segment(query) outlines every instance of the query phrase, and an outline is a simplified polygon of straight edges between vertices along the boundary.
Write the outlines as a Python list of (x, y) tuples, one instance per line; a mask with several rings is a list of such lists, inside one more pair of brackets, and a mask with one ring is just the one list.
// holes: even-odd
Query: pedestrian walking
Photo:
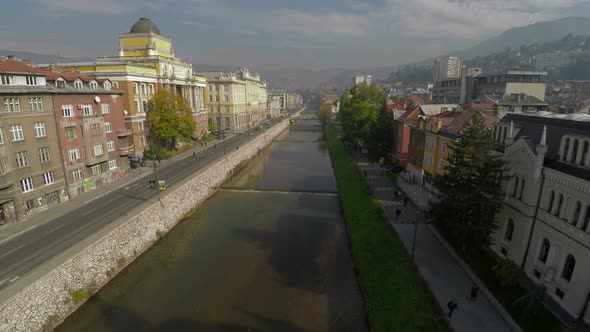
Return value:
[(396, 213), (397, 219), (398, 220), (400, 219), (401, 211), (400, 209), (396, 209)]
[(408, 197), (405, 197), (404, 200), (404, 206), (407, 206), (408, 201)]
[(450, 319), (453, 313), (457, 308), (458, 307), (456, 302), (453, 298), (453, 300), (449, 301), (447, 305), (449, 309), (449, 313), (448, 316)]
[(196, 158), (196, 153), (194, 150), (192, 154), (193, 158)]
[(473, 284), (475, 285), (471, 288), (470, 295), (471, 300), (475, 302), (477, 298), (478, 294), (478, 293), (480, 289), (477, 285)]

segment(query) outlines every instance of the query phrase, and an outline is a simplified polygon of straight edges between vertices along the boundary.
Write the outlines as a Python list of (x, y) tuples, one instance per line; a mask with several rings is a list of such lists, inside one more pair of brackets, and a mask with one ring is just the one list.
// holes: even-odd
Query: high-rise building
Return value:
[(462, 62), (461, 58), (454, 56), (444, 56), (436, 58), (434, 62), (433, 75), (433, 79), (435, 82), (450, 79), (461, 78)]
[(365, 84), (370, 85), (372, 82), (372, 76), (370, 75), (356, 75), (352, 77), (352, 86), (354, 86), (358, 85), (362, 83), (367, 83)]

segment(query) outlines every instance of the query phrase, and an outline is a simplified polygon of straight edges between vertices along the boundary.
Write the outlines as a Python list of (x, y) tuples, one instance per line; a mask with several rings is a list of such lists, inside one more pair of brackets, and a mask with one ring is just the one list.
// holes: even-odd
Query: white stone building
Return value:
[(547, 112), (541, 112), (536, 114), (508, 114), (493, 128), (498, 148), (509, 162), (511, 179), (504, 184), (506, 195), (503, 207), (495, 214), (499, 228), (493, 236), (494, 243), (492, 249), (499, 255), (510, 259), (520, 266), (528, 277), (534, 282), (545, 286), (547, 295), (557, 312), (573, 319), (583, 319), (590, 324), (588, 305), (590, 298), (590, 115), (560, 115)]

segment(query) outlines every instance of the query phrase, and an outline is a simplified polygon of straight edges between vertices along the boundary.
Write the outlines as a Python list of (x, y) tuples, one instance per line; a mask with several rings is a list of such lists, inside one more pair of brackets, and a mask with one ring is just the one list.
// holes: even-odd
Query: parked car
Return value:
[(391, 166), (383, 168), (388, 172), (391, 172), (396, 173), (401, 172), (405, 170), (406, 169), (402, 166), (396, 165), (398, 166)]

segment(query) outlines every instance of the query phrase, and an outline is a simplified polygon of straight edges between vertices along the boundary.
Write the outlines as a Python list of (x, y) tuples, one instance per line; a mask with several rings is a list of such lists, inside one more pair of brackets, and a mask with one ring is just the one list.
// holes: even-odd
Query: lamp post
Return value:
[(414, 258), (416, 243), (417, 234), (418, 224), (418, 218), (420, 215), (420, 211), (418, 211), (417, 210), (416, 215), (414, 222), (414, 229), (411, 254), (411, 259), (413, 263), (415, 263)]
[[(158, 165), (157, 164), (156, 153), (155, 148), (153, 152), (152, 150), (153, 165), (154, 177), (154, 185), (157, 195), (158, 201), (162, 204), (160, 195), (159, 182), (157, 174), (157, 169)], [(146, 116), (146, 126), (148, 130), (148, 136), (149, 148), (152, 149), (156, 144), (154, 138), (152, 134), (152, 124), (149, 119), (149, 113), (147, 113)]]

